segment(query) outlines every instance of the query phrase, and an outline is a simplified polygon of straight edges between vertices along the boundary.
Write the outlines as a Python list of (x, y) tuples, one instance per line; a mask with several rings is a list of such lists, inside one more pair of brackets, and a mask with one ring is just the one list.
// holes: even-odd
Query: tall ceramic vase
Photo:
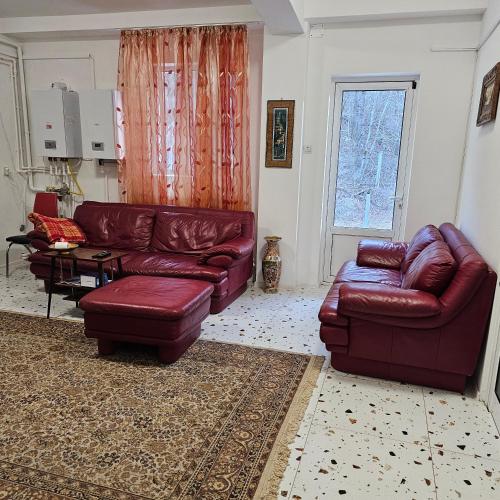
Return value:
[(262, 263), (264, 282), (264, 293), (275, 293), (278, 291), (278, 287), (281, 275), (281, 268), (282, 264), (279, 252), (279, 247), (278, 243), (281, 239), (281, 237), (275, 236), (264, 237), (267, 242), (267, 246)]

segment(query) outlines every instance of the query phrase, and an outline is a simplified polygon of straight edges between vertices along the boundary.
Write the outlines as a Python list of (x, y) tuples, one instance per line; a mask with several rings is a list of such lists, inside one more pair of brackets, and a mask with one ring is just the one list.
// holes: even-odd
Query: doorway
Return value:
[(414, 81), (379, 81), (375, 82), (332, 83), (328, 156), (329, 181), (326, 196), (326, 215), (325, 220), (323, 281), (329, 282), (333, 280), (343, 262), (355, 256), (358, 242), (364, 238), (401, 239), (404, 233), (408, 179), (409, 178), (414, 96), (416, 85)]
[[(493, 416), (496, 425), (500, 432), (500, 335), (497, 339), (496, 351), (494, 355), (493, 370), (492, 374), (493, 374), (491, 382), (491, 388), (489, 396), (488, 407)], [(491, 336), (491, 330), (490, 333)]]

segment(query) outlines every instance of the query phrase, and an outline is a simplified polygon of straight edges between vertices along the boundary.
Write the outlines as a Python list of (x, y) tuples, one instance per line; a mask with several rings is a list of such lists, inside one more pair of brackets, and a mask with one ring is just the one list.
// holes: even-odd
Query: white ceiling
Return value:
[(57, 16), (64, 15), (74, 15), (140, 11), (210, 7), (234, 5), (244, 5), (251, 4), (250, 0), (0, 0), (0, 18), (15, 17)]

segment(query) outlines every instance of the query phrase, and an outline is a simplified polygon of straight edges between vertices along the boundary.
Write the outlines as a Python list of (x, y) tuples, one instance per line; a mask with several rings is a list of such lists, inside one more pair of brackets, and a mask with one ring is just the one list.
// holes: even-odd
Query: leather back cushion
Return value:
[(151, 209), (130, 207), (126, 205), (99, 205), (85, 204), (75, 208), (74, 219), (80, 226), (86, 234), (89, 246), (105, 248), (145, 250), (149, 247), (152, 235), (155, 215), (155, 211)]
[(438, 296), (445, 290), (456, 272), (457, 264), (447, 244), (443, 241), (437, 241), (427, 246), (415, 259), (404, 276), (402, 282), (402, 288), (409, 289), (414, 289), (428, 292)]
[(436, 241), (443, 241), (443, 238), (438, 228), (433, 225), (426, 225), (416, 233), (410, 242), (404, 259), (401, 266), (401, 271), (405, 274), (418, 255), (430, 244)]
[(164, 212), (169, 213), (185, 213), (193, 215), (219, 219), (234, 222), (239, 222), (241, 225), (241, 236), (245, 238), (255, 239), (255, 217), (253, 212), (247, 211), (235, 211), (222, 209), (187, 207), (164, 205), (136, 204), (130, 204), (105, 202), (85, 201), (82, 206), (92, 205), (98, 207), (116, 207), (125, 206), (137, 208), (154, 210), (156, 214)]
[(180, 253), (201, 253), (207, 249), (220, 244), (237, 237), (241, 234), (241, 223), (237, 222), (210, 217), (200, 214), (196, 215), (183, 213), (166, 212), (162, 212), (157, 215), (151, 246), (156, 250)]

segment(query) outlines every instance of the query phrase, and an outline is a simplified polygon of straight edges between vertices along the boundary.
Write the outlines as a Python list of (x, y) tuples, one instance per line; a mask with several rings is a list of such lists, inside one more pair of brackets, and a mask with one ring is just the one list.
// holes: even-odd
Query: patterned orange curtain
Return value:
[(122, 93), (122, 104), (119, 108), (121, 140), (118, 145), (121, 151), (119, 166), (119, 179), (122, 200), (131, 203), (171, 204), (175, 205), (243, 210), (251, 208), (251, 180), (249, 146), (248, 55), (246, 26), (209, 26), (146, 30), (123, 31), (121, 35), (118, 83)]

